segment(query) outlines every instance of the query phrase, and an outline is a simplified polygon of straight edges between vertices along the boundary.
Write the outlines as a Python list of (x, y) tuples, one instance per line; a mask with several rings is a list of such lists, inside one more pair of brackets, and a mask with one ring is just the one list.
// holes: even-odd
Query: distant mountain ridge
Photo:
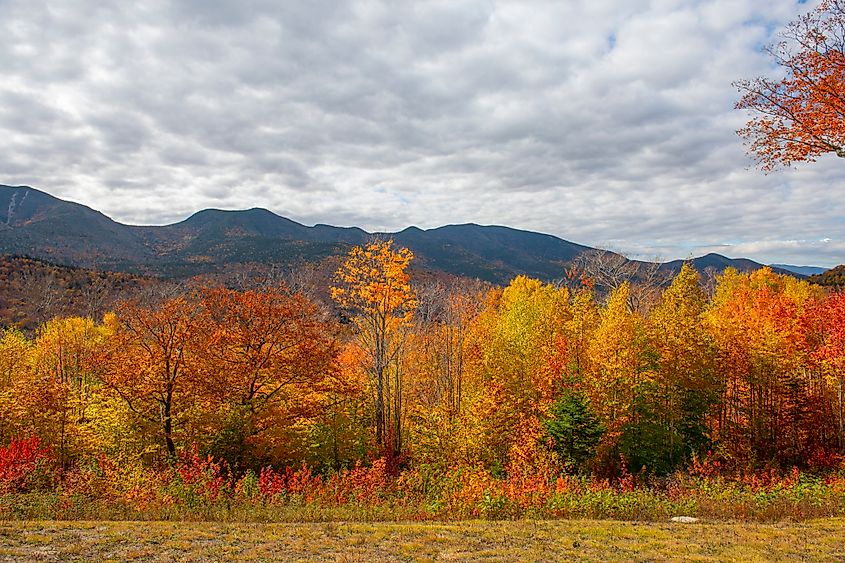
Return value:
[[(566, 267), (582, 253), (595, 250), (554, 236), (500, 226), (482, 226), (473, 224), (451, 225), (426, 230), (410, 227), (395, 233), (369, 233), (357, 227), (344, 228), (321, 224), (309, 227), (260, 208), (237, 211), (210, 209), (202, 210), (175, 224), (160, 226), (134, 226), (118, 223), (100, 212), (80, 204), (60, 199), (28, 186), (0, 186), (0, 254), (25, 255), (59, 264), (169, 277), (182, 277), (212, 272), (226, 265), (245, 263), (293, 264), (319, 261), (345, 254), (351, 245), (362, 244), (374, 236), (393, 239), (397, 244), (411, 249), (416, 255), (416, 267), (452, 275), (476, 278), (495, 283), (505, 283), (515, 275), (524, 274), (546, 280), (561, 278)], [(758, 269), (763, 265), (747, 259), (730, 259), (715, 253), (691, 260), (698, 269), (734, 267), (742, 271)], [(661, 264), (661, 270), (672, 271), (679, 270), (683, 260)]]
[(814, 266), (799, 266), (783, 264), (771, 264), (770, 267), (785, 270), (805, 276), (810, 276), (822, 274), (827, 271), (829, 268)]

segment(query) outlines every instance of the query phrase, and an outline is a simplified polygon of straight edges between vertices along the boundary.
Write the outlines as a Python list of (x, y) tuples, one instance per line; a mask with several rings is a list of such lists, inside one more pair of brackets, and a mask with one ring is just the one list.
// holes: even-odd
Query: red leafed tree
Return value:
[(832, 153), (845, 158), (845, 0), (823, 0), (817, 8), (791, 22), (781, 34), (781, 41), (769, 47), (768, 51), (776, 64), (785, 71), (781, 79), (761, 77), (734, 83), (742, 95), (735, 108), (749, 110), (753, 116), (737, 133), (745, 139), (750, 153), (754, 154), (761, 168), (766, 172), (781, 166), (791, 166), (794, 162), (813, 161), (822, 154)]

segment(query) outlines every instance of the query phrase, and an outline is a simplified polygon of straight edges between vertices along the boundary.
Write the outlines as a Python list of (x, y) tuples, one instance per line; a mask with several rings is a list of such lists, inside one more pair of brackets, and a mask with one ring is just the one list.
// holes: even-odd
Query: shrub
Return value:
[(225, 460), (215, 460), (211, 455), (203, 456), (199, 454), (197, 446), (193, 445), (191, 449), (181, 453), (176, 469), (178, 477), (172, 484), (172, 493), (188, 505), (217, 500), (224, 493), (231, 493), (234, 488), (231, 473)]
[(48, 447), (43, 447), (38, 437), (13, 439), (6, 447), (0, 447), (0, 493), (11, 493), (22, 492), (40, 488), (47, 488), (53, 480), (54, 476), (51, 451)]

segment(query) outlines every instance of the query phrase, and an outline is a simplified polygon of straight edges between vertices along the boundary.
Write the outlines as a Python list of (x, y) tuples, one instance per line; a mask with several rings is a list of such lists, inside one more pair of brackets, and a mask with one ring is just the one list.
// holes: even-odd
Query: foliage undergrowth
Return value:
[(695, 464), (690, 472), (659, 478), (641, 478), (628, 474), (613, 480), (571, 475), (515, 474), (496, 476), (481, 467), (465, 467), (449, 470), (426, 466), (391, 474), (385, 459), (322, 475), (305, 466), (280, 470), (270, 468), (235, 476), (224, 461), (200, 455), (195, 449), (182, 454), (176, 463), (156, 469), (130, 464), (121, 465), (107, 459), (59, 475), (40, 469), (39, 479), (24, 485), (19, 472), (3, 469), (14, 451), (30, 467), (36, 467), (48, 454), (36, 442), (0, 449), (0, 519), (237, 521), (242, 522), (297, 521), (390, 521), (536, 518), (541, 519), (574, 518), (662, 521), (674, 516), (687, 515), (716, 520), (774, 521), (836, 516), (845, 513), (845, 472), (814, 474), (774, 469), (730, 476), (716, 474), (704, 464)]

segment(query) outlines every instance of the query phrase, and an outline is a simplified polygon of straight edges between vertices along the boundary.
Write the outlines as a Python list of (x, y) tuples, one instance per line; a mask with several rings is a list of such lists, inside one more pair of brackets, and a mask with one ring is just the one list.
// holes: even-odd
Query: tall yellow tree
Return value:
[(591, 373), (587, 374), (584, 381), (587, 393), (607, 427), (606, 441), (610, 446), (618, 438), (625, 424), (630, 423), (636, 387), (650, 378), (643, 356), (642, 343), (642, 319), (629, 307), (630, 285), (625, 283), (611, 293), (604, 308), (600, 314), (600, 322), (592, 336), (588, 350)]
[(331, 297), (351, 315), (360, 344), (366, 352), (366, 369), (373, 382), (375, 394), (375, 415), (376, 439), (380, 447), (393, 455), (398, 455), (402, 449), (402, 377), (399, 360), (404, 340), (404, 333), (413, 316), (417, 303), (407, 270), (414, 254), (407, 248), (394, 249), (392, 240), (375, 242), (353, 248), (335, 275), (335, 285), (331, 289)]
[(706, 425), (709, 410), (719, 397), (720, 391), (714, 363), (715, 351), (713, 342), (707, 330), (704, 316), (707, 306), (707, 297), (699, 284), (699, 275), (690, 264), (684, 264), (682, 269), (662, 295), (659, 304), (651, 310), (647, 324), (648, 339), (654, 355), (655, 368), (659, 376), (654, 379), (649, 400), (654, 422), (662, 429), (663, 448), (652, 448), (651, 466), (671, 469), (691, 453), (698, 453), (708, 445), (710, 434)]
[(452, 428), (453, 432), (439, 440), (444, 456), (448, 456), (455, 462), (474, 465), (480, 463), (491, 469), (524, 472), (538, 470), (538, 463), (544, 461), (547, 453), (540, 445), (542, 434), (541, 420), (564, 386), (564, 370), (568, 361), (565, 334), (571, 315), (568, 290), (523, 276), (517, 276), (506, 288), (489, 290), (484, 308), (471, 324), (465, 346), (466, 375), (462, 392), (464, 407)]
[(21, 434), (28, 433), (30, 429), (24, 427), (25, 418), (22, 406), (30, 401), (28, 396), (24, 395), (31, 386), (27, 384), (33, 379), (33, 343), (21, 332), (14, 329), (0, 330), (0, 444), (4, 444)]
[(49, 420), (54, 433), (50, 440), (56, 448), (60, 464), (65, 466), (84, 450), (90, 437), (86, 427), (90, 421), (89, 408), (100, 385), (96, 357), (99, 348), (109, 336), (109, 327), (97, 324), (89, 317), (52, 318), (39, 328), (35, 342), (33, 359), (35, 377), (32, 383), (41, 391), (33, 396), (38, 400), (30, 407), (41, 416)]

